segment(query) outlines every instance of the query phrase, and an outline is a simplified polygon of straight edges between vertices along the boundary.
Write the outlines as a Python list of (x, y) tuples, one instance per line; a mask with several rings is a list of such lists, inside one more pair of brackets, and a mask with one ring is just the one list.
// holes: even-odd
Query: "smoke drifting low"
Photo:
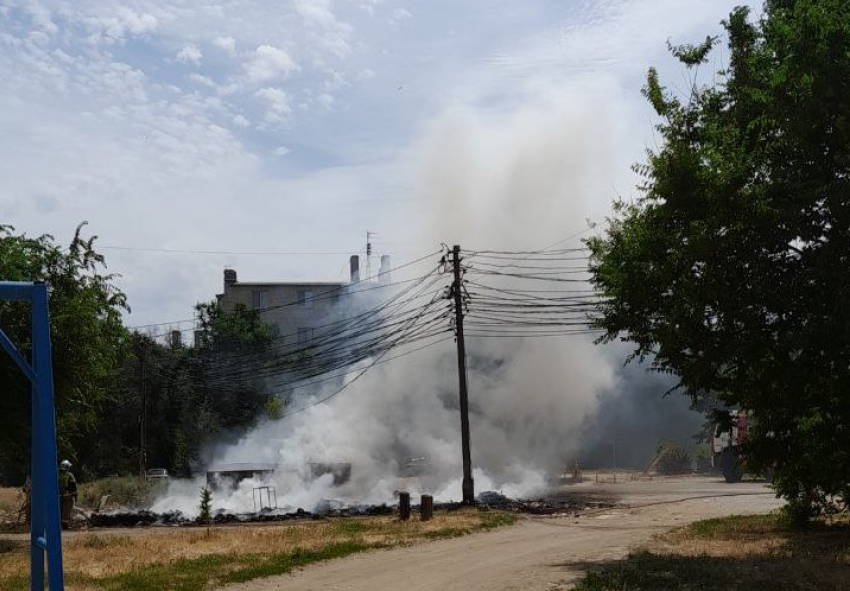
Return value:
[[(676, 380), (664, 374), (649, 372), (646, 365), (635, 362), (617, 369), (613, 387), (599, 393), (597, 411), (588, 418), (581, 448), (576, 455), (584, 468), (607, 468), (644, 469), (654, 457), (660, 443), (672, 443), (685, 450), (694, 458), (697, 446), (696, 435), (704, 429), (705, 416), (692, 410), (690, 399), (678, 392), (663, 396), (676, 384)], [(623, 359), (628, 352), (622, 347), (611, 347), (609, 353), (614, 359)]]
[[(440, 242), (460, 243), (464, 249), (535, 250), (557, 243), (576, 248), (587, 217), (611, 200), (611, 179), (621, 172), (614, 170), (614, 137), (604, 128), (605, 112), (593, 104), (565, 107), (562, 101), (541, 101), (514, 111), (484, 115), (469, 109), (454, 109), (436, 120), (413, 151), (421, 165), (420, 202), (429, 213), (430, 223), (422, 223), (420, 218), (405, 221), (422, 240), (424, 253)], [(452, 340), (376, 367), (328, 402), (310, 406), (339, 387), (333, 381), (322, 391), (297, 392), (289, 402), (289, 409), (310, 408), (283, 420), (265, 423), (234, 444), (216, 450), (215, 463), (270, 462), (279, 466), (272, 478), (280, 505), (312, 509), (324, 499), (337, 499), (347, 503), (392, 503), (395, 491), (405, 488), (435, 494), (439, 500), (461, 499), (461, 463), (456, 354)], [(598, 409), (601, 394), (624, 384), (615, 375), (620, 362), (585, 335), (550, 338), (468, 338), (471, 444), (476, 490), (499, 489), (513, 496), (529, 496), (581, 450), (583, 431)], [(175, 484), (155, 509), (179, 508), (191, 514), (197, 504), (197, 484)], [(252, 490), (259, 482), (247, 481), (232, 495), (215, 497), (214, 506), (233, 511), (252, 511)], [(351, 463), (351, 480), (335, 487), (330, 475), (312, 478), (310, 462)], [(405, 457), (427, 458), (419, 476), (404, 479)]]

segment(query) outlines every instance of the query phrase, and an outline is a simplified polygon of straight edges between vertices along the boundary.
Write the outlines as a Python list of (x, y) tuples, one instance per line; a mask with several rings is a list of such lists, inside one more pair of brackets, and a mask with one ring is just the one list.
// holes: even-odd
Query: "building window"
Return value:
[(254, 310), (260, 309), (264, 309), (268, 307), (268, 290), (253, 290), (252, 294), (253, 306)]
[(309, 342), (313, 337), (313, 328), (298, 328), (298, 343), (301, 344)]
[(314, 292), (311, 290), (297, 290), (297, 299), (298, 305), (307, 308), (312, 308), (313, 304)]

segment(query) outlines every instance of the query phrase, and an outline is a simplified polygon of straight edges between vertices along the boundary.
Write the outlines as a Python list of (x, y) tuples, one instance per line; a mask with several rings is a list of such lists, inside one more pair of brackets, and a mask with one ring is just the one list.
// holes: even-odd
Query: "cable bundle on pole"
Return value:
[(552, 337), (594, 333), (594, 317), (600, 300), (588, 282), (587, 251), (583, 248), (559, 248), (533, 251), (506, 251), (484, 250), (467, 252), (464, 270), (467, 312), (466, 317), (467, 336), (501, 338)]
[[(205, 385), (213, 389), (226, 389), (241, 384), (262, 382), (275, 394), (287, 395), (294, 388), (310, 387), (336, 380), (341, 381), (359, 366), (367, 362), (369, 367), (432, 346), (450, 337), (446, 318), (450, 312), (442, 304), (440, 283), (444, 281), (435, 268), (415, 279), (377, 286), (369, 283), (351, 284), (345, 292), (337, 294), (339, 317), (313, 329), (313, 337), (303, 342), (296, 342), (295, 334), (276, 335), (264, 349), (235, 352), (208, 352), (203, 373)], [(419, 345), (403, 353), (387, 358), (388, 353), (410, 345)], [(347, 313), (346, 307), (356, 309), (355, 313)], [(405, 288), (397, 289), (400, 284), (406, 284)]]

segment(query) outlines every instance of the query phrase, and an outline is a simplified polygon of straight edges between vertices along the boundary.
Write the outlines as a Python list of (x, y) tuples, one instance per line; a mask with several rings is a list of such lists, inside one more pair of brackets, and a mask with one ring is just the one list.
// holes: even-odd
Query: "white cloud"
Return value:
[(273, 87), (266, 87), (256, 91), (255, 96), (265, 102), (267, 108), (264, 118), (266, 122), (275, 126), (288, 123), (293, 113), (291, 96), (282, 89)]
[(331, 4), (330, 0), (294, 0), (295, 11), (301, 16), (306, 24), (314, 26), (327, 27), (333, 26), (336, 21), (336, 18), (330, 8)]
[(392, 11), (390, 19), (389, 19), (391, 23), (395, 24), (405, 20), (411, 19), (414, 15), (409, 11), (402, 8), (398, 8)]
[(189, 79), (197, 83), (212, 89), (218, 88), (218, 86), (210, 77), (206, 76), (194, 72), (189, 75)]
[[(426, 208), (418, 199), (412, 144), (431, 119), (455, 104), (486, 117), (563, 96), (568, 87), (582, 98), (606, 96), (618, 105), (610, 116), (618, 148), (599, 157), (624, 175), (597, 184), (595, 212), (607, 207), (611, 184), (628, 193), (628, 166), (652, 140), (652, 119), (638, 92), (646, 67), (665, 59), (664, 40), (683, 42), (713, 34), (736, 0), (690, 0), (686, 11), (674, 0), (607, 0), (579, 3), (575, 11), (552, 10), (553, 3), (526, 3), (507, 0), (433, 0), (417, 3), (412, 21), (401, 2), (317, 0), (269, 4), (266, 0), (219, 0), (213, 5), (181, 1), (139, 0), (112, 4), (97, 0), (0, 0), (0, 178), (6, 179), (0, 209), (21, 230), (69, 235), (75, 221), (89, 218), (92, 229), (114, 244), (238, 250), (283, 248), (273, 240), (282, 234), (319, 251), (360, 244), (362, 228), (410, 228), (409, 208)], [(219, 288), (221, 264), (234, 263), (264, 278), (323, 275), (323, 270), (290, 260), (270, 269), (256, 259), (202, 260), (129, 255), (110, 256), (111, 268), (125, 275), (136, 323), (191, 316), (191, 303), (208, 298)], [(299, 146), (286, 161), (274, 160), (286, 146)], [(250, 187), (250, 208), (233, 204)], [(202, 224), (186, 224), (203, 211)], [(175, 58), (182, 51), (190, 71)], [(177, 286), (163, 278), (181, 276)], [(403, 246), (408, 234), (398, 229)], [(394, 28), (392, 18), (406, 21)]]
[(385, 1), (383, 0), (360, 0), (359, 5), (365, 11), (370, 15), (374, 14), (377, 7)]
[(354, 29), (351, 25), (340, 20), (331, 9), (332, 5), (331, 0), (295, 0), (295, 8), (308, 31), (308, 37), (313, 45), (320, 51), (313, 51), (315, 62), (323, 63), (323, 54), (328, 54), (338, 59), (347, 57), (351, 52), (351, 46), (349, 41)]
[(255, 83), (260, 83), (278, 79), (284, 80), (290, 77), (293, 73), (298, 72), (301, 68), (285, 50), (269, 45), (260, 45), (255, 51), (250, 61), (244, 65), (248, 78)]
[(127, 37), (137, 37), (154, 33), (159, 28), (159, 21), (153, 14), (137, 12), (126, 7), (118, 7), (112, 10), (99, 11), (87, 14), (81, 12), (75, 15), (86, 27), (89, 31), (89, 41), (93, 43), (102, 42), (108, 44), (123, 43)]
[(24, 10), (26, 10), (31, 18), (34, 26), (40, 30), (51, 35), (55, 34), (59, 32), (59, 28), (53, 20), (53, 16), (50, 11), (44, 5), (33, 3), (29, 3), (24, 5)]
[(226, 36), (214, 38), (212, 42), (215, 46), (223, 50), (232, 56), (236, 56), (236, 40), (232, 37)]
[(120, 20), (127, 31), (133, 35), (142, 35), (156, 31), (158, 24), (158, 20), (152, 14), (136, 12), (126, 7), (120, 7), (116, 12), (116, 17)]
[(203, 54), (196, 44), (192, 43), (188, 43), (177, 53), (176, 57), (177, 61), (186, 64), (192, 64), (199, 65)]
[(288, 147), (284, 146), (278, 146), (278, 147), (274, 149), (273, 154), (280, 157), (288, 155), (291, 151)]

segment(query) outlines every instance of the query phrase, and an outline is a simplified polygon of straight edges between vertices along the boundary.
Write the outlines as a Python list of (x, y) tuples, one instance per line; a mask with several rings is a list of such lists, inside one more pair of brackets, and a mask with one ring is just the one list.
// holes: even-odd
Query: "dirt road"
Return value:
[(616, 501), (623, 507), (595, 512), (576, 518), (526, 518), (518, 525), (491, 532), (401, 549), (373, 552), (313, 566), (296, 573), (227, 587), (226, 591), (395, 591), (440, 591), (453, 590), (476, 591), (549, 591), (569, 587), (569, 583), (578, 579), (589, 564), (624, 557), (630, 548), (648, 540), (653, 534), (700, 519), (735, 514), (764, 513), (781, 505), (762, 483), (726, 484), (716, 478), (694, 477), (603, 485), (580, 485), (564, 488), (561, 493), (599, 495)]

